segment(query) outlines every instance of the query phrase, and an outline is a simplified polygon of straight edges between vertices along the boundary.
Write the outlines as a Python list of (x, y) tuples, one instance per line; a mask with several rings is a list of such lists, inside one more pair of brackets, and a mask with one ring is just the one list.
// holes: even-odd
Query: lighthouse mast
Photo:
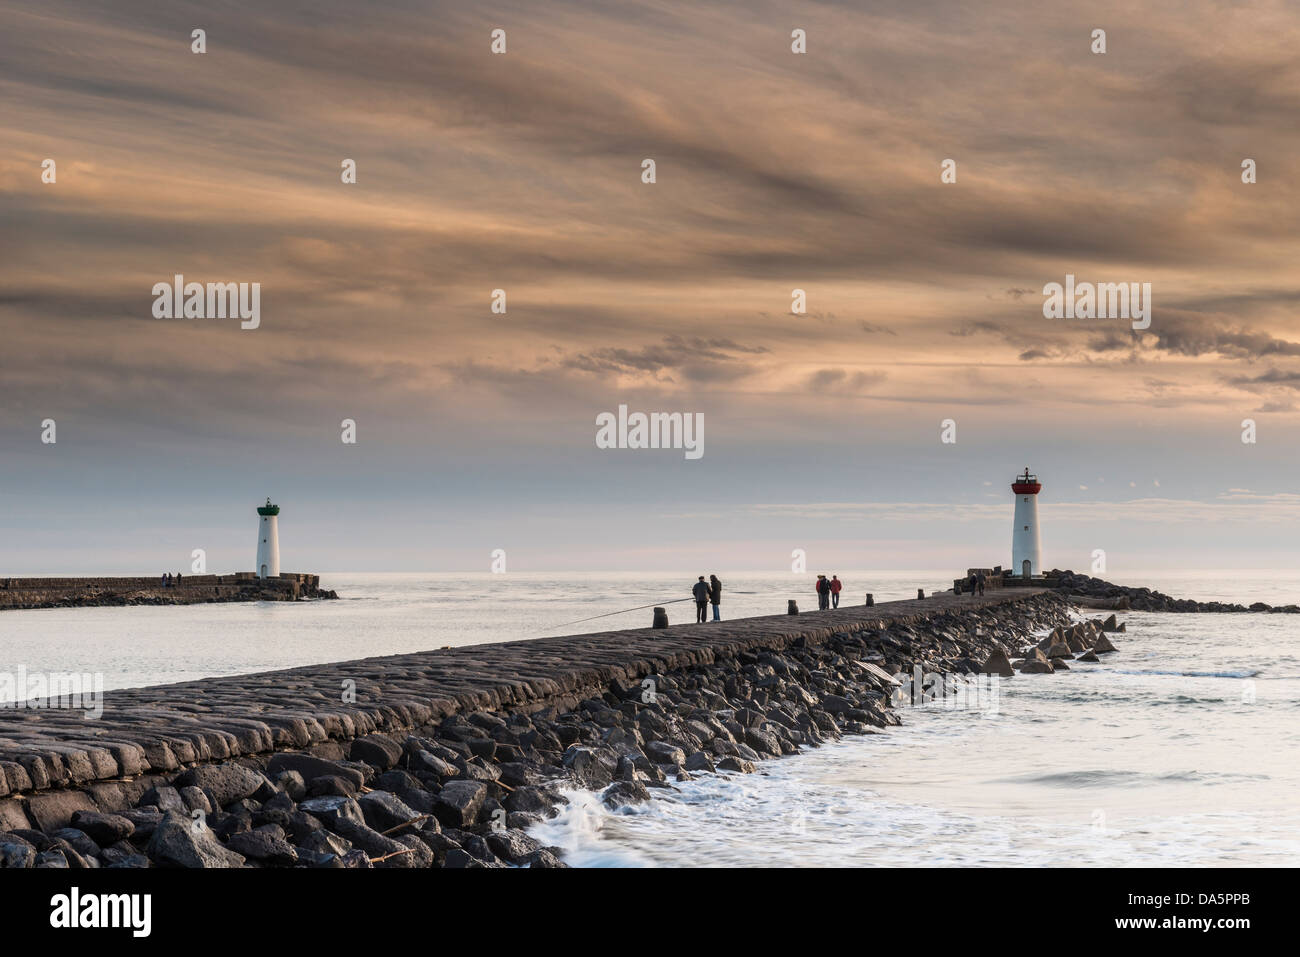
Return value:
[(1011, 486), (1015, 497), (1015, 507), (1012, 546), (1012, 566), (1013, 574), (1027, 578), (1042, 575), (1041, 548), (1037, 509), (1037, 497), (1042, 487), (1037, 478), (1026, 468), (1023, 474), (1015, 477)]
[(260, 517), (259, 524), (257, 555), (255, 570), (258, 578), (277, 578), (280, 574), (280, 556), (278, 540), (278, 523), (279, 505), (273, 505), (268, 497), (265, 506), (256, 508)]

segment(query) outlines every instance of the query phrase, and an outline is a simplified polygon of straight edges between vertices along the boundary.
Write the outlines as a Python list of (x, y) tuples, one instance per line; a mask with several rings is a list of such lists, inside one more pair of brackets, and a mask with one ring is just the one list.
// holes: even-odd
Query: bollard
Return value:
[(792, 600), (788, 600), (788, 606), (787, 613), (790, 615), (797, 615), (799, 612), (796, 600), (790, 599)]
[(669, 624), (666, 609), (662, 607), (655, 607), (653, 613), (653, 621), (652, 628), (657, 629), (667, 628)]
[(919, 599), (924, 599), (925, 597), (924, 590), (919, 588), (918, 590), (917, 597)]
[(869, 607), (874, 605), (874, 599), (872, 593), (866, 593), (866, 599), (865, 604)]

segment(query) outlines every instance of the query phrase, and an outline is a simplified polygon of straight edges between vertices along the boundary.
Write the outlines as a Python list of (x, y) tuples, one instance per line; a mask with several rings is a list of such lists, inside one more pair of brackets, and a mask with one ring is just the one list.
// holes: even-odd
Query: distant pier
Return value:
[(320, 589), (320, 575), (301, 573), (282, 573), (278, 577), (260, 578), (252, 571), (226, 575), (184, 575), (166, 585), (161, 577), (17, 578), (0, 577), (0, 610), (15, 609), (149, 605), (181, 605), (224, 602), (291, 601), (338, 597), (333, 591)]

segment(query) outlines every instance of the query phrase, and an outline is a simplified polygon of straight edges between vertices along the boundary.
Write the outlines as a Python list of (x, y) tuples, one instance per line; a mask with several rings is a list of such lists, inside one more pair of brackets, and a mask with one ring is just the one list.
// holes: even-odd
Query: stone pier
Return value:
[(259, 579), (252, 571), (226, 575), (183, 575), (178, 583), (164, 585), (162, 577), (22, 578), (0, 577), (0, 610), (16, 609), (141, 605), (177, 605), (220, 602), (287, 601), (337, 597), (334, 592), (320, 589), (320, 575), (300, 573), (284, 573), (275, 578)]
[[(0, 706), (0, 831), (23, 816), (11, 797), (20, 793), (36, 819), (56, 820), (75, 807), (116, 809), (131, 802), (124, 783), (143, 775), (168, 775), (190, 765), (289, 749), (308, 749), (331, 740), (343, 744), (371, 734), (411, 732), (458, 713), (563, 710), (606, 691), (612, 682), (635, 683), (647, 675), (712, 663), (720, 657), (758, 651), (779, 652), (797, 644), (822, 642), (837, 634), (877, 631), (892, 624), (922, 621), (944, 613), (1025, 602), (1043, 590), (1019, 589), (976, 598), (945, 593), (926, 598), (787, 615), (476, 645), (103, 693), (102, 717), (89, 721), (81, 709)], [(74, 788), (77, 797), (53, 797)]]

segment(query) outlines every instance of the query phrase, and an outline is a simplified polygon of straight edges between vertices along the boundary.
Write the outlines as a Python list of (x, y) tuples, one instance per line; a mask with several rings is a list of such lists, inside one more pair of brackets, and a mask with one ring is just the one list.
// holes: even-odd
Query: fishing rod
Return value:
[(687, 601), (695, 601), (693, 597), (664, 601), (653, 602), (649, 604), (619, 611), (604, 614), (565, 623), (550, 627), (544, 630), (555, 630), (560, 628), (591, 621), (598, 619), (659, 606)]

